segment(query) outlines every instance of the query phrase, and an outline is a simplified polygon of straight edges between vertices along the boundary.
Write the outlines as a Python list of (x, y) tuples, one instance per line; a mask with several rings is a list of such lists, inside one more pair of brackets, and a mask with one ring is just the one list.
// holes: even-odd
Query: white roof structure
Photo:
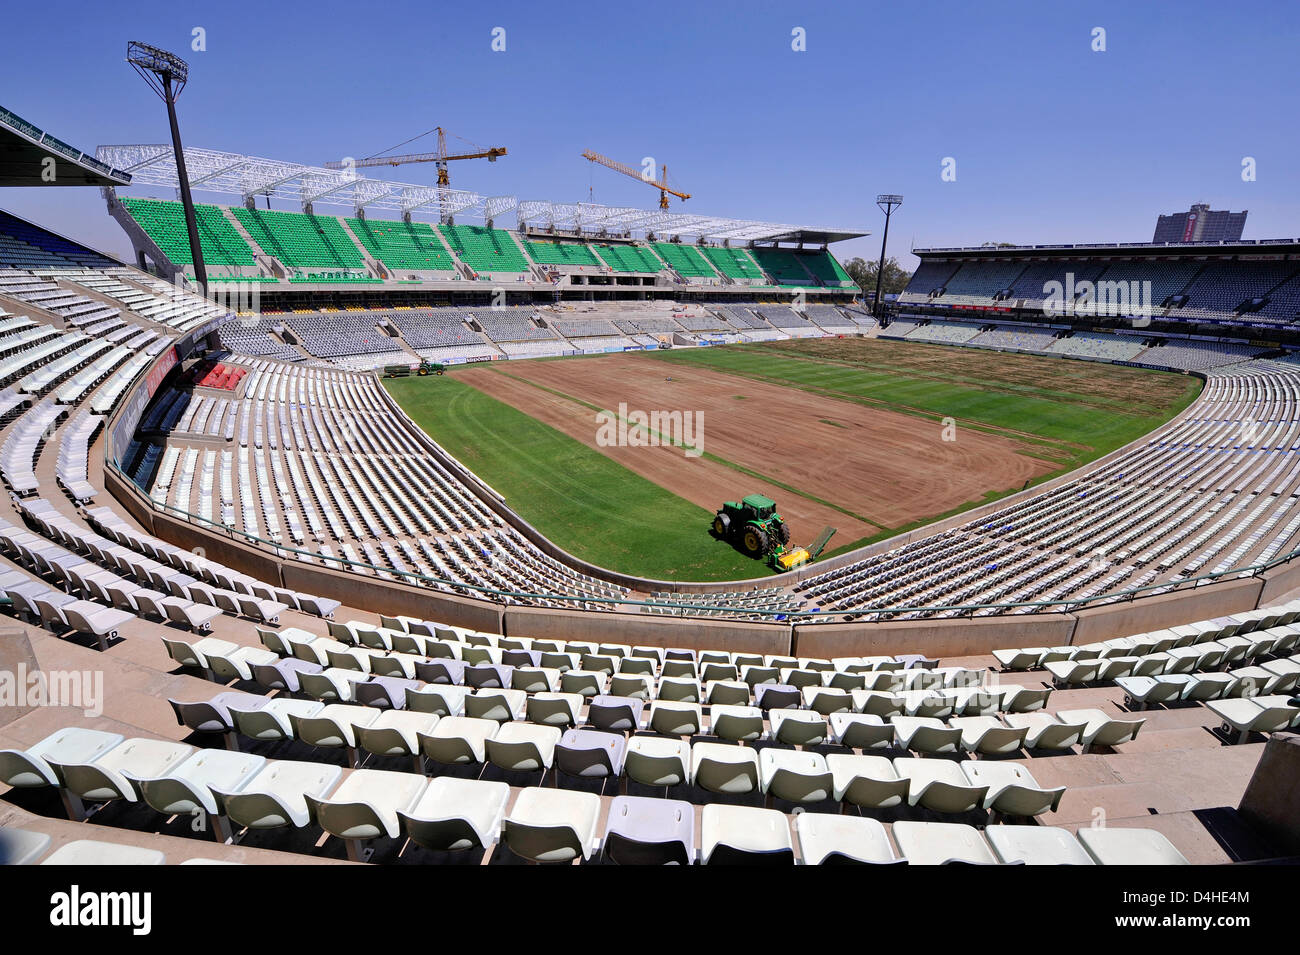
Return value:
[[(449, 215), (465, 212), (491, 218), (516, 206), (514, 197), (487, 197), (467, 191), (374, 179), (358, 175), (354, 170), (338, 170), (187, 146), (183, 154), (193, 190), (236, 196), (243, 200), (262, 195), (300, 203), (346, 206), (354, 210), (377, 209), (405, 214), (432, 207)], [(133, 184), (179, 189), (178, 173), (172, 146), (162, 144), (99, 146), (97, 158), (131, 174)]]
[[(714, 241), (753, 242), (801, 241), (828, 242), (868, 235), (862, 230), (826, 229), (663, 210), (530, 200), (519, 202), (512, 196), (484, 196), (474, 192), (369, 178), (349, 169), (338, 170), (194, 147), (184, 148), (191, 189), (239, 197), (241, 202), (260, 195), (302, 204), (344, 206), (356, 211), (373, 209), (415, 217), (423, 213), (435, 217), (464, 214), (494, 221), (514, 208), (520, 229), (551, 230), (572, 234), (622, 236), (653, 234), (663, 237), (687, 236)], [(172, 146), (163, 144), (105, 145), (97, 148), (98, 159), (131, 175), (131, 185), (179, 189), (178, 175)]]
[(738, 219), (658, 209), (642, 209), (582, 203), (555, 203), (537, 200), (525, 200), (518, 204), (517, 214), (520, 228), (549, 229), (572, 233), (622, 235), (653, 233), (659, 237), (687, 236), (717, 241), (731, 240), (737, 242), (818, 241), (826, 242), (866, 235), (862, 230), (822, 229), (798, 225)]

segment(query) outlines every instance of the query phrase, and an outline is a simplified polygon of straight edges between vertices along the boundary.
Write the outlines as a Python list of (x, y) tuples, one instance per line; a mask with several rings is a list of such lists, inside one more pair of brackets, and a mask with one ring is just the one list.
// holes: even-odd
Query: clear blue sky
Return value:
[[(874, 235), (833, 247), (841, 258), (878, 255), (881, 220), (873, 196), (894, 191), (907, 197), (891, 228), (891, 249), (986, 242), (1148, 241), (1157, 215), (1206, 200), (1215, 208), (1250, 209), (1247, 238), (1300, 235), (1300, 148), (1294, 72), (1300, 41), (1300, 4), (1292, 2), (938, 2), (878, 4), (813, 2), (491, 3), (264, 3), (7, 4), (0, 50), (0, 104), (87, 151), (103, 143), (162, 142), (168, 137), (162, 105), (123, 60), (126, 40), (137, 39), (177, 51), (191, 63), (191, 81), (179, 104), (186, 144), (307, 162), (371, 154), (439, 124), (471, 141), (510, 149), (502, 161), (453, 164), (453, 186), (525, 199), (580, 200), (651, 206), (657, 193), (578, 157), (588, 147), (634, 164), (648, 154), (669, 165), (672, 180), (694, 195), (684, 208), (711, 214), (868, 229)], [(4, 189), (0, 205), (109, 251), (126, 254), (128, 245), (95, 190)], [(393, 173), (408, 181), (432, 181), (432, 167), (406, 166)], [(1243, 156), (1257, 159), (1257, 182), (1241, 181)], [(942, 158), (956, 159), (956, 182), (940, 181)], [(206, 29), (206, 52), (190, 50), (193, 27)], [(1091, 51), (1093, 27), (1105, 28), (1107, 52)], [(491, 51), (491, 30), (506, 29), (506, 52)], [(805, 28), (807, 52), (791, 50), (791, 30)]]

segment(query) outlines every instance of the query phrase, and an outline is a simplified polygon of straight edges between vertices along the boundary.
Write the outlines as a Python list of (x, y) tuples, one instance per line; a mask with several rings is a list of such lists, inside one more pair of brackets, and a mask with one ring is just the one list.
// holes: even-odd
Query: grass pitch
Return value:
[[(1200, 381), (1190, 376), (1057, 358), (995, 353), (966, 348), (864, 339), (808, 339), (746, 345), (647, 352), (667, 364), (678, 363), (916, 416), (929, 422), (952, 418), (961, 426), (1014, 437), (1053, 466), (1044, 480), (1087, 463), (1153, 430), (1188, 406), (1200, 392)], [(712, 513), (651, 482), (585, 444), (456, 379), (454, 371), (447, 376), (386, 380), (384, 384), (415, 422), (457, 458), (505, 496), (509, 505), (556, 543), (583, 559), (622, 572), (664, 580), (741, 580), (770, 573), (764, 565), (711, 538), (707, 530)], [(834, 554), (910, 528), (887, 528), (875, 538), (844, 542)], [(970, 508), (1005, 495), (990, 493)], [(600, 361), (600, 356), (562, 360)]]

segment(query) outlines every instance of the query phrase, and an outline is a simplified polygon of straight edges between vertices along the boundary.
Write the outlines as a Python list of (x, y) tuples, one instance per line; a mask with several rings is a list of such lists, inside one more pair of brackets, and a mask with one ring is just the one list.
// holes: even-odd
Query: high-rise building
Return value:
[(1236, 213), (1220, 210), (1210, 210), (1208, 204), (1193, 204), (1189, 211), (1167, 215), (1159, 215), (1152, 242), (1181, 243), (1223, 241), (1236, 241), (1241, 239), (1248, 211)]

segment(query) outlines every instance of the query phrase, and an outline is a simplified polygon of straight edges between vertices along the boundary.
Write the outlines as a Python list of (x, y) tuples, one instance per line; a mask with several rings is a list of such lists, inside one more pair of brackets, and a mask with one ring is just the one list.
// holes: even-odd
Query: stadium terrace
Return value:
[[(101, 146), (93, 156), (2, 110), (0, 131), (29, 164), (50, 156), (96, 195), (132, 250), (126, 262), (23, 216), (0, 211), (0, 473), (12, 504), (0, 518), (0, 590), (5, 646), (26, 675), (95, 674), (94, 705), (80, 713), (9, 693), (0, 730), (0, 849), (9, 861), (48, 864), (819, 864), (823, 863), (1173, 865), (1294, 860), (1294, 819), (1276, 809), (1294, 774), (1300, 629), (1300, 241), (914, 249), (921, 263), (898, 296), (874, 308), (834, 248), (867, 232), (651, 209), (516, 200), (202, 148), (183, 152), (196, 192), (193, 247), (171, 146)], [(74, 885), (55, 918), (101, 922), (108, 911)], [(149, 932), (149, 898), (119, 916)]]

